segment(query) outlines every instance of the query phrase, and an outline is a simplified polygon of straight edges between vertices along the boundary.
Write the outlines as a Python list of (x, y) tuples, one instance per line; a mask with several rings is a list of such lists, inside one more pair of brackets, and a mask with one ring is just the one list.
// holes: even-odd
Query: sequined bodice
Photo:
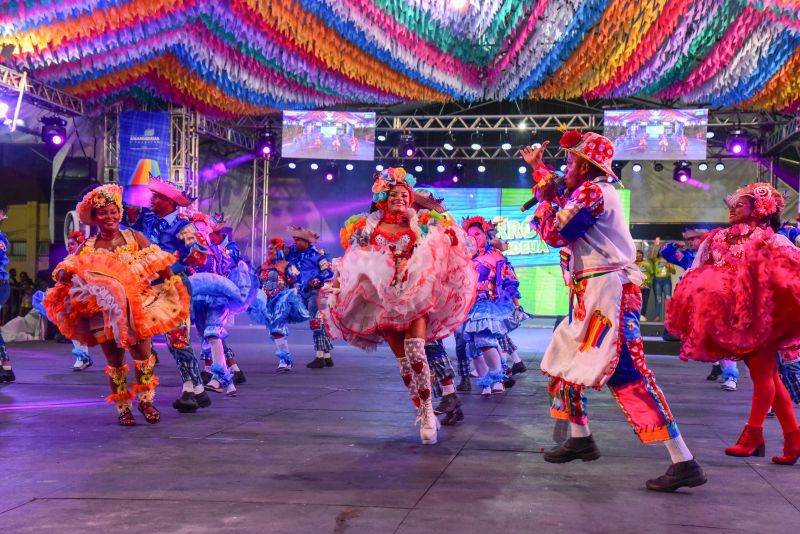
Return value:
[(371, 236), (371, 243), (376, 246), (388, 249), (395, 256), (406, 257), (410, 257), (412, 250), (416, 243), (416, 238), (412, 229), (405, 229), (393, 234), (376, 227)]

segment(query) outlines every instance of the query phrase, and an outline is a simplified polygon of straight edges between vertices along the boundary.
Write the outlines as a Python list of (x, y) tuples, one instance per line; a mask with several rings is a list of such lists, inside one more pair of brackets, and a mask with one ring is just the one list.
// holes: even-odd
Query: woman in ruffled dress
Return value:
[(765, 447), (762, 427), (771, 405), (785, 434), (783, 455), (773, 457), (772, 461), (779, 464), (794, 464), (800, 456), (800, 433), (790, 397), (779, 375), (776, 353), (788, 354), (800, 347), (798, 320), (800, 316), (800, 251), (785, 237), (776, 233), (785, 204), (783, 196), (768, 183), (755, 183), (741, 188), (727, 199), (731, 227), (712, 231), (700, 247), (692, 267), (682, 279), (668, 308), (666, 328), (682, 340), (681, 359), (713, 362), (728, 357), (744, 360), (749, 369), (754, 388), (750, 416), (736, 444), (724, 451), (731, 456), (763, 456)]
[(462, 225), (474, 244), (473, 264), (478, 276), (477, 299), (463, 326), (463, 332), (467, 343), (472, 345), (478, 351), (473, 360), (475, 368), (479, 375), (478, 384), (482, 389), (482, 396), (487, 399), (493, 393), (503, 393), (505, 388), (503, 383), (506, 379), (500, 348), (507, 335), (521, 324), (528, 316), (520, 307), (519, 302), (520, 294), (518, 290), (519, 282), (512, 267), (506, 258), (487, 237), (490, 233), (491, 224), (479, 215), (464, 220)]
[(448, 337), (464, 321), (475, 300), (476, 275), (465, 246), (465, 235), (449, 216), (434, 211), (413, 209), (415, 178), (400, 168), (389, 168), (374, 175), (373, 192), (376, 211), (351, 217), (340, 234), (346, 254), (334, 262), (336, 279), (320, 296), (320, 305), (331, 333), (362, 349), (373, 350), (385, 340), (394, 354), (412, 401), (418, 410), (422, 444), (436, 444), (438, 426), (431, 400), (431, 375), (424, 348), (426, 342)]
[[(153, 403), (158, 379), (154, 372), (155, 359), (150, 353), (150, 338), (154, 335), (165, 333), (186, 319), (189, 313), (189, 296), (180, 278), (172, 274), (168, 267), (175, 261), (174, 256), (149, 243), (143, 235), (130, 229), (120, 230), (122, 211), (122, 187), (110, 184), (98, 187), (87, 194), (76, 207), (81, 222), (98, 226), (98, 234), (88, 239), (81, 248), (57, 265), (53, 275), (57, 283), (42, 302), (48, 316), (65, 336), (90, 346), (100, 345), (107, 360), (106, 372), (109, 377), (112, 394), (106, 400), (115, 404), (119, 413), (118, 421), (121, 426), (134, 426), (136, 422), (131, 411), (133, 397), (138, 393), (138, 408), (148, 423), (160, 422), (160, 415)], [(125, 350), (132, 355), (137, 383), (129, 390), (127, 376), (130, 370), (125, 361)], [(159, 279), (162, 283), (150, 285)]]

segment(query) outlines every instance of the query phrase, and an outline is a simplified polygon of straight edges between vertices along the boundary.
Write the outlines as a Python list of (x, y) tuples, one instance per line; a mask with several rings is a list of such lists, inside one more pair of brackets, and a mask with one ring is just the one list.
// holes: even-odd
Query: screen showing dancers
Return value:
[(376, 117), (374, 112), (297, 111), (283, 111), (282, 143), (282, 157), (293, 158), (333, 160), (352, 160), (373, 161), (374, 155)]
[(707, 152), (707, 143), (708, 109), (651, 109), (649, 110), (617, 110), (604, 112), (604, 135), (613, 141), (617, 152), (614, 159), (621, 160), (705, 160)]
[[(520, 281), (521, 302), (525, 310), (536, 315), (565, 315), (568, 311), (568, 290), (565, 286), (560, 263), (560, 249), (551, 248), (531, 229), (530, 225), (535, 209), (522, 213), (519, 208), (531, 197), (531, 188), (439, 188), (421, 186), (432, 192), (436, 198), (443, 198), (449, 211), (459, 224), (463, 218), (478, 215), (490, 220), (500, 216), (505, 220), (498, 227), (498, 237), (508, 243), (508, 249), (504, 252), (513, 266)], [(626, 219), (630, 222), (630, 191), (626, 189), (617, 189)]]

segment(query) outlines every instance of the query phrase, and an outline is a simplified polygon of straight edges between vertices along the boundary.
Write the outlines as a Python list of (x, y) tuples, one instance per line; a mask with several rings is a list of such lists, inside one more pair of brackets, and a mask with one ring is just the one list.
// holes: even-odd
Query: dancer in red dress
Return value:
[(785, 202), (781, 194), (767, 183), (755, 183), (742, 188), (727, 199), (731, 227), (712, 231), (701, 246), (692, 267), (679, 284), (673, 298), (668, 304), (666, 328), (682, 340), (681, 359), (709, 362), (730, 358), (744, 360), (749, 369), (754, 388), (750, 416), (737, 444), (724, 450), (730, 456), (763, 456), (765, 447), (762, 427), (770, 407), (774, 409), (784, 433), (784, 455), (772, 457), (774, 463), (794, 464), (800, 456), (800, 432), (789, 395), (778, 373), (776, 352), (800, 349), (800, 253), (785, 236), (776, 233)]

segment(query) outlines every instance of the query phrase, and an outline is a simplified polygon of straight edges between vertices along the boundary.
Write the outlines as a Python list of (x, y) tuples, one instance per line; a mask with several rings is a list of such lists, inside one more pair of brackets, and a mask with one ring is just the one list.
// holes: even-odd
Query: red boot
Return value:
[(784, 447), (782, 456), (774, 456), (771, 460), (775, 463), (785, 465), (794, 465), (800, 457), (800, 429), (796, 429), (784, 435)]
[(731, 456), (743, 457), (754, 456), (763, 457), (765, 453), (765, 442), (761, 428), (754, 427), (746, 424), (744, 430), (734, 446), (725, 449), (725, 454)]

